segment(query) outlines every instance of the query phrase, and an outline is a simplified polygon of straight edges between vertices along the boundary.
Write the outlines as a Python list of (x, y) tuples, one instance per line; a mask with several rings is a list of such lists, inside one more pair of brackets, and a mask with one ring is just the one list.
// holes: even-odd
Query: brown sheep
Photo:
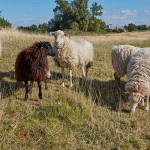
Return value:
[[(53, 48), (49, 42), (45, 41), (35, 42), (32, 46), (27, 47), (20, 51), (17, 57), (15, 65), (15, 72), (16, 80), (19, 82), (24, 81), (25, 83), (25, 87), (26, 91), (25, 96), (25, 100), (29, 99), (28, 98), (28, 95), (29, 91), (31, 94), (32, 90), (33, 82), (36, 81), (38, 82), (39, 92), (39, 98), (42, 99), (41, 82), (41, 81), (45, 81), (45, 88), (47, 89), (46, 77), (48, 72), (49, 72), (49, 68), (47, 56), (55, 56), (56, 54), (55, 50)], [(31, 81), (31, 84), (30, 91), (28, 90), (28, 81)]]

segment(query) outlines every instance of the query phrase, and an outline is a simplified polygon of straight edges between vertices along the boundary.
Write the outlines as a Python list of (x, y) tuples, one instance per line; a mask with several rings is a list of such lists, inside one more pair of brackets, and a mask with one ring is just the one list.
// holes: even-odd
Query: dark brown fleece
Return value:
[(44, 81), (49, 70), (48, 60), (46, 55), (45, 52), (44, 47), (42, 47), (42, 43), (41, 42), (37, 42), (31, 46), (28, 47), (21, 50), (17, 57), (15, 65), (15, 72), (16, 80), (20, 82), (23, 81)]

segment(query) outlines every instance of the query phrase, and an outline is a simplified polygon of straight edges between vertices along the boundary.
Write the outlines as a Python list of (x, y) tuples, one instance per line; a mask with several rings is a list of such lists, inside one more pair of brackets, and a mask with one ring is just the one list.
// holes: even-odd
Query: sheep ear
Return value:
[(50, 35), (54, 36), (55, 35), (54, 32), (50, 32)]
[(123, 94), (128, 95), (130, 93), (128, 92), (123, 92)]
[(40, 41), (39, 46), (40, 48), (44, 48), (44, 43), (43, 45), (42, 41)]

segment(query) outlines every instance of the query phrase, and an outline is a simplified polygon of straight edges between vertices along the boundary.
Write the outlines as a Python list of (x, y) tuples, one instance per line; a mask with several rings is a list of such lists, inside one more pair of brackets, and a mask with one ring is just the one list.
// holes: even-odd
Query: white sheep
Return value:
[[(64, 88), (65, 84), (64, 73), (64, 68), (69, 68), (70, 80), (71, 84), (70, 85), (71, 88), (73, 86), (72, 81), (72, 69), (82, 69), (82, 78), (83, 78), (87, 79), (88, 69), (89, 68), (93, 65), (93, 57), (94, 53), (93, 46), (90, 42), (80, 38), (72, 39), (68, 38), (64, 32), (60, 30), (54, 32), (51, 34), (55, 36), (55, 40), (53, 46), (56, 49), (57, 53), (57, 54), (54, 58), (54, 60), (57, 66), (62, 68), (62, 75), (63, 81), (62, 85)], [(86, 67), (86, 73), (85, 75), (84, 67)]]
[(133, 111), (134, 113), (135, 109), (140, 101), (144, 100), (144, 96), (145, 97), (147, 98), (146, 102), (146, 106), (145, 110), (149, 111), (149, 103), (150, 85), (150, 48), (142, 48), (136, 53), (135, 53), (131, 59), (128, 64), (127, 71), (127, 82), (125, 86), (126, 94), (128, 94), (128, 98), (130, 101), (130, 109), (132, 113)]
[(0, 58), (1, 56), (2, 50), (1, 41), (0, 42)]
[(134, 54), (139, 50), (139, 47), (135, 47), (130, 45), (117, 45), (119, 46), (114, 46), (112, 49), (111, 55), (112, 61), (112, 65), (114, 69), (114, 74), (115, 80), (119, 88), (121, 89), (120, 82), (120, 78), (124, 76), (125, 76), (125, 75), (127, 72), (127, 67), (128, 63), (133, 55)]

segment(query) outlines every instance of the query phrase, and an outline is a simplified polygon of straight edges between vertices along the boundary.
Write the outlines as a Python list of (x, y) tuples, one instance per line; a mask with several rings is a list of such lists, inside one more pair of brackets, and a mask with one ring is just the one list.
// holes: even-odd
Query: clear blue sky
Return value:
[[(55, 0), (0, 0), (0, 10), (3, 10), (2, 15), (6, 19), (12, 23), (14, 27), (21, 26), (21, 25), (25, 26), (29, 26), (33, 24), (37, 24), (38, 25), (41, 23), (48, 22), (52, 17), (53, 19), (53, 9), (56, 7)], [(106, 22), (107, 24), (111, 24), (128, 25), (129, 23), (133, 23), (137, 25), (145, 24), (149, 26), (150, 26), (150, 0), (89, 0), (89, 8), (93, 2), (97, 2), (97, 3), (102, 5), (104, 14), (100, 18)], [(68, 0), (69, 2), (72, 0)]]

